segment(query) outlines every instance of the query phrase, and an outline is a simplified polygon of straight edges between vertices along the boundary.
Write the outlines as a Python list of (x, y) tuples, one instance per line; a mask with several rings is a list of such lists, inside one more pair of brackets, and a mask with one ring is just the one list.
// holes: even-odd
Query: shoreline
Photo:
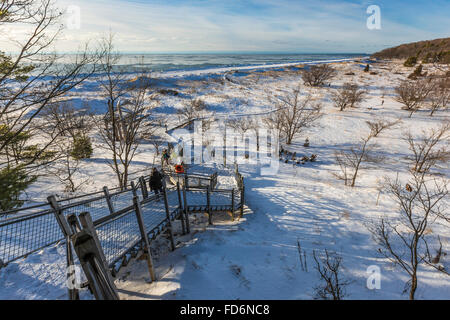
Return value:
[[(366, 56), (362, 57), (356, 58), (336, 59), (328, 60), (304, 61), (300, 61), (285, 63), (276, 64), (258, 65), (249, 65), (226, 67), (217, 67), (201, 69), (183, 70), (174, 70), (158, 72), (151, 72), (153, 76), (158, 77), (165, 77), (169, 78), (174, 77), (182, 77), (192, 75), (199, 75), (216, 74), (225, 73), (233, 71), (254, 71), (259, 70), (279, 68), (292, 67), (299, 65), (306, 65), (327, 64), (336, 63), (351, 62), (362, 61), (370, 58), (370, 56)], [(138, 71), (134, 71), (129, 74), (134, 74), (138, 73)]]

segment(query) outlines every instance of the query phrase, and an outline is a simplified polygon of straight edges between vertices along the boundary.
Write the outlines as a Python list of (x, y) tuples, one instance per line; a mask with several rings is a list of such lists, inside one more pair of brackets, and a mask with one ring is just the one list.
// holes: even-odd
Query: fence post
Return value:
[(184, 179), (184, 183), (186, 187), (187, 190), (189, 188), (188, 181), (189, 180), (186, 173), (185, 172)]
[(189, 235), (190, 231), (189, 215), (187, 201), (187, 194), (186, 185), (184, 182), (183, 189), (184, 207), (184, 211), (186, 222), (186, 230)]
[[(83, 228), (93, 230), (93, 239), (97, 247), (100, 249), (102, 248), (96, 231), (95, 230), (95, 226), (91, 216), (88, 212), (83, 212), (79, 215), (79, 219)], [(100, 258), (102, 263), (108, 271), (110, 270), (105, 256), (103, 250), (99, 250), (99, 252)], [(108, 272), (108, 276), (112, 282), (112, 276), (110, 272)]]
[(212, 225), (212, 221), (211, 208), (210, 198), (211, 194), (210, 189), (208, 186), (207, 193), (207, 205), (208, 219), (209, 225)]
[(145, 179), (144, 177), (140, 177), (139, 180), (140, 180), (142, 195), (144, 199), (146, 199), (150, 196), (149, 195)]
[(242, 219), (244, 212), (245, 196), (245, 187), (243, 182), (243, 178), (242, 180), (242, 184), (241, 195), (241, 201), (240, 216)]
[(156, 281), (156, 277), (154, 269), (153, 262), (151, 255), (150, 246), (142, 215), (142, 209), (138, 199), (138, 197), (134, 197), (133, 200), (136, 215), (143, 242), (144, 246), (143, 247), (144, 255), (145, 255), (149, 271), (152, 282)]
[(47, 199), (49, 203), (54, 210), (54, 214), (57, 221), (65, 237), (72, 235), (71, 229), (63, 213), (55, 196), (51, 194)]
[(137, 189), (135, 184), (134, 181), (131, 181), (130, 185), (131, 185), (133, 195), (133, 199), (135, 197), (137, 197)]
[(231, 192), (232, 200), (231, 198), (232, 202), (232, 208), (231, 210), (232, 218), (233, 222), (235, 219), (234, 215), (235, 209), (235, 189), (233, 188)]
[[(79, 219), (84, 229), (78, 233), (74, 234), (71, 238), (81, 264), (90, 284), (92, 285), (91, 289), (97, 299), (114, 300), (120, 300), (117, 290), (103, 251), (98, 238), (92, 218), (88, 212), (84, 212), (79, 215)], [(92, 265), (94, 263), (97, 257), (98, 266)], [(98, 273), (95, 278), (94, 273)], [(89, 264), (91, 268), (88, 267)]]
[(164, 200), (165, 204), (166, 214), (168, 221), (168, 230), (171, 244), (171, 248), (173, 252), (175, 249), (174, 239), (173, 234), (171, 221), (170, 212), (167, 195), (166, 188), (166, 187), (164, 183), (163, 190)]
[(105, 186), (103, 189), (106, 199), (108, 207), (111, 215), (112, 214), (115, 212), (114, 207), (112, 202), (110, 193), (108, 187)]
[[(73, 268), (74, 262), (71, 244), (70, 237), (72, 234), (72, 230), (67, 220), (64, 215), (62, 210), (59, 204), (54, 195), (47, 197), (47, 199), (50, 205), (53, 209), (54, 216), (66, 240), (66, 264), (67, 268), (66, 272), (67, 279), (74, 279), (74, 275), (75, 271)], [(69, 300), (79, 300), (79, 291), (75, 288), (70, 288), (69, 286), (68, 290)]]
[(184, 236), (186, 233), (185, 223), (184, 218), (183, 206), (181, 196), (180, 185), (178, 181), (177, 183), (177, 189), (178, 201), (179, 205), (178, 209), (180, 213), (180, 217), (182, 226), (182, 232)]

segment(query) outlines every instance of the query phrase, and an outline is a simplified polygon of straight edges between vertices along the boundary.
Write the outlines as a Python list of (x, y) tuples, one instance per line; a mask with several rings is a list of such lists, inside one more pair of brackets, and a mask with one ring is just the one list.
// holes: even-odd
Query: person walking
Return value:
[(156, 169), (158, 168), (153, 168), (152, 173), (150, 179), (150, 190), (155, 192), (155, 196), (156, 194), (158, 201), (159, 199), (159, 194), (163, 192), (163, 183), (162, 181), (163, 177), (161, 173)]
[(169, 166), (169, 161), (170, 157), (169, 153), (167, 149), (165, 149), (163, 150), (162, 159), (162, 164), (164, 167), (164, 163), (168, 168)]

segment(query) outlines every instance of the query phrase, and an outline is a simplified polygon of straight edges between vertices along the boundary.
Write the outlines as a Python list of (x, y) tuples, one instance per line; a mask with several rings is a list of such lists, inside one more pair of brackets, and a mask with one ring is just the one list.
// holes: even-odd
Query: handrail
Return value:
[[(110, 193), (108, 189), (75, 197), (56, 200), (57, 207), (53, 208), (49, 203), (11, 210), (12, 212), (19, 213), (5, 219), (0, 220), (0, 257), (4, 265), (21, 258), (64, 239), (54, 215), (57, 209), (65, 215), (78, 214), (88, 210), (95, 218), (94, 224), (97, 226), (130, 213), (134, 208), (132, 200), (137, 195), (141, 204), (146, 205), (155, 201), (157, 196), (148, 194), (147, 184), (141, 186), (142, 179), (148, 182), (149, 176), (145, 176), (135, 183), (133, 188)], [(243, 201), (242, 188), (234, 189), (216, 189), (218, 172), (210, 176), (202, 175), (183, 175), (188, 178), (207, 180), (211, 183), (206, 188), (185, 186), (187, 191), (207, 193), (211, 196), (215, 194), (219, 197), (223, 194), (229, 194), (232, 199), (237, 193), (235, 208), (243, 207), (239, 202)], [(191, 205), (178, 199), (176, 203), (177, 209), (173, 211), (174, 202), (170, 204), (171, 216), (175, 211), (184, 210), (183, 207)], [(25, 211), (39, 208), (50, 205), (50, 208), (29, 213)], [(114, 197), (133, 192), (129, 197), (111, 199)], [(89, 204), (100, 200), (105, 200), (91, 206)], [(244, 182), (240, 179), (235, 180), (238, 184)], [(176, 190), (175, 186), (166, 190)], [(120, 188), (114, 188), (113, 192)], [(6, 216), (7, 212), (2, 214)]]

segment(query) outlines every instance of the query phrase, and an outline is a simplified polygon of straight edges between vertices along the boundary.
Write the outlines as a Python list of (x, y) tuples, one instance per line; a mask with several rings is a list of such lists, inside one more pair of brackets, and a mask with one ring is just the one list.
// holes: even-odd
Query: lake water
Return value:
[(197, 70), (216, 68), (265, 65), (290, 63), (327, 60), (332, 60), (345, 59), (365, 56), (365, 54), (146, 54), (142, 55), (136, 54), (124, 54), (119, 63), (121, 67), (129, 71), (144, 69), (156, 72), (174, 71)]

